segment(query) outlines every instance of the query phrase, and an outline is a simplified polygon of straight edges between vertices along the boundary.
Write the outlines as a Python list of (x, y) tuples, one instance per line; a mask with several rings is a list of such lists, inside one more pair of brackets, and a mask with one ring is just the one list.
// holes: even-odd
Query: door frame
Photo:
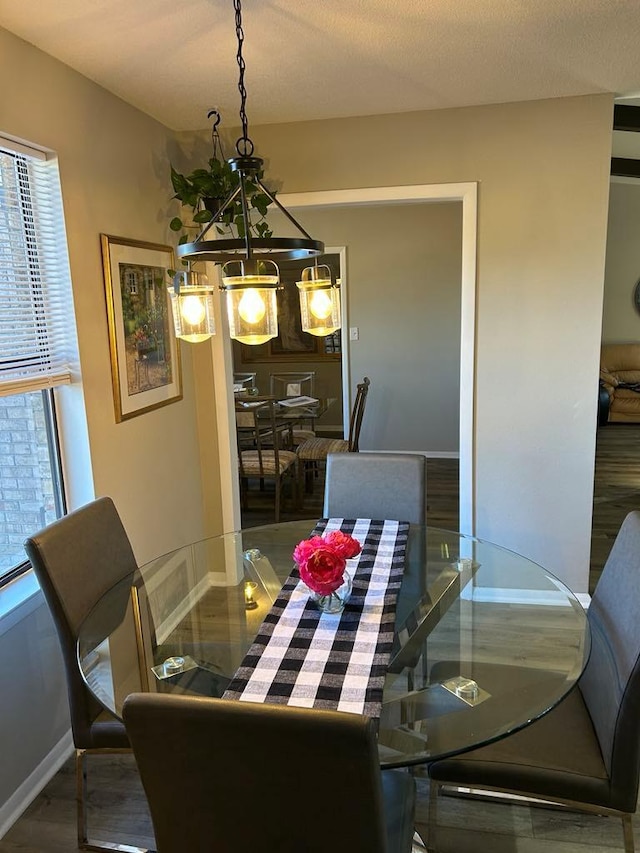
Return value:
[[(397, 204), (438, 203), (456, 201), (462, 202), (461, 299), (461, 337), (460, 360), (459, 490), (460, 532), (474, 535), (476, 522), (475, 503), (475, 420), (476, 402), (475, 397), (477, 237), (478, 182), (459, 183), (394, 186), (279, 194), (280, 203), (287, 209), (349, 207)], [(237, 477), (237, 458), (236, 443), (230, 440), (235, 432), (235, 415), (233, 405), (231, 343), (226, 333), (220, 344), (225, 350), (223, 357), (214, 359), (214, 370), (217, 420), (219, 429), (220, 468), (224, 532), (241, 528), (241, 518)], [(343, 317), (343, 393), (348, 394), (350, 383), (348, 335), (348, 322), (345, 310)]]

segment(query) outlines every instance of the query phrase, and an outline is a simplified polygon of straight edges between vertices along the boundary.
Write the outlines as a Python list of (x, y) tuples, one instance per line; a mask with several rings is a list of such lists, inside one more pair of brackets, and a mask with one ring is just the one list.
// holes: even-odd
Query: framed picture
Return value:
[(141, 242), (102, 234), (101, 238), (109, 334), (114, 403), (116, 420), (118, 422), (182, 399), (180, 359), (171, 316), (171, 307), (167, 288), (168, 278), (167, 271), (174, 268), (174, 254), (170, 246)]
[[(242, 362), (303, 361), (339, 360), (341, 356), (340, 347), (340, 333), (326, 338), (317, 337), (302, 331), (299, 297), (299, 293), (296, 283), (299, 279), (303, 268), (310, 265), (309, 260), (299, 261), (279, 261), (281, 288), (277, 294), (278, 318), (278, 336), (259, 346), (240, 345)], [(325, 254), (318, 261), (331, 267), (334, 280), (341, 278), (340, 254)]]

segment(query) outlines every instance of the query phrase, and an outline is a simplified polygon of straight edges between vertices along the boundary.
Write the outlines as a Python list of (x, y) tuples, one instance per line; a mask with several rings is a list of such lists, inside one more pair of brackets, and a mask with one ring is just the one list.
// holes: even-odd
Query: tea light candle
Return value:
[(257, 583), (249, 581), (246, 581), (244, 587), (244, 600), (246, 609), (255, 609), (258, 605), (255, 599), (255, 591), (257, 587)]

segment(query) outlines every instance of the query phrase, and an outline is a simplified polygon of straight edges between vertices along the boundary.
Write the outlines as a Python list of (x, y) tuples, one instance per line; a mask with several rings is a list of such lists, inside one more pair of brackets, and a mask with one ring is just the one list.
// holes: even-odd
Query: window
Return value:
[(0, 397), (0, 583), (15, 576), (26, 559), (23, 543), (27, 536), (64, 514), (57, 436), (53, 406), (53, 396), (50, 389), (22, 394)]
[(57, 165), (42, 154), (0, 139), (0, 584), (28, 567), (22, 543), (26, 537), (63, 514), (64, 506), (52, 387), (70, 382), (68, 334), (69, 318), (72, 314), (70, 284)]

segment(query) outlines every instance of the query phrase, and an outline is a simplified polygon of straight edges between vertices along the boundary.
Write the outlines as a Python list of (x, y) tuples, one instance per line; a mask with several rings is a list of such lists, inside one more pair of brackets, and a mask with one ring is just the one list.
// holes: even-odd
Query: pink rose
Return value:
[[(306, 559), (298, 563), (300, 576), (303, 582), (313, 591), (321, 595), (328, 595), (340, 587), (343, 582), (343, 576), (346, 565), (346, 559), (330, 547), (318, 546)], [(309, 549), (303, 549), (307, 554)]]
[(324, 540), (342, 556), (346, 559), (350, 559), (358, 555), (362, 551), (361, 544), (351, 536), (340, 531), (333, 531), (328, 533), (324, 536)]
[(315, 536), (309, 539), (302, 540), (296, 547), (293, 554), (293, 559), (299, 566), (306, 562), (313, 553), (318, 547), (325, 547), (325, 540), (319, 536)]

